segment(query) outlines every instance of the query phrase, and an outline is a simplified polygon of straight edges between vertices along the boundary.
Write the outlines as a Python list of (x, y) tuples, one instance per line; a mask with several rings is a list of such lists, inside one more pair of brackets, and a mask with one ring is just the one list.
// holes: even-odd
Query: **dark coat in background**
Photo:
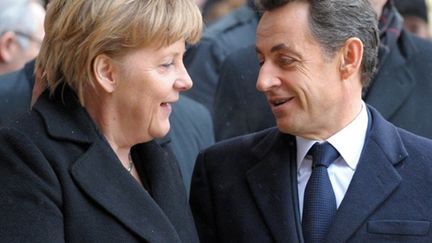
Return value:
[[(224, 141), (204, 151), (199, 155), (193, 177), (190, 202), (201, 241), (206, 243), (217, 242), (255, 243), (283, 242), (290, 243), (303, 242), (298, 200), (297, 183), (296, 143), (295, 136), (280, 133), (276, 127), (264, 131)], [(387, 121), (375, 110), (369, 107), (370, 113), (370, 128), (358, 165), (348, 189), (331, 226), (325, 243), (353, 242), (357, 243), (370, 242), (432, 242), (432, 236), (432, 140), (417, 136), (402, 129), (397, 128)]]
[(248, 1), (248, 3), (214, 22), (205, 30), (202, 38), (198, 44), (189, 48), (185, 56), (185, 65), (194, 83), (194, 87), (184, 94), (201, 103), (208, 108), (211, 113), (213, 113), (213, 101), (219, 78), (220, 67), (227, 55), (240, 48), (248, 46), (255, 43), (255, 34), (258, 21), (258, 15), (254, 8), (253, 1)]
[(215, 143), (213, 123), (211, 116), (208, 110), (201, 104), (189, 98), (184, 95), (180, 95), (179, 101), (173, 104), (173, 110), (170, 118), (171, 128), (168, 134), (162, 139), (157, 140), (162, 147), (166, 147), (170, 149), (179, 163), (187, 193), (189, 194), (190, 182), (197, 155), (203, 149)]
[(8, 127), (0, 129), (0, 239), (4, 242), (187, 242), (198, 242), (193, 220), (187, 202), (187, 197), (176, 161), (154, 141), (138, 145), (132, 149), (132, 156), (141, 179), (148, 184), (148, 191), (143, 188), (124, 168), (102, 134), (101, 135), (85, 109), (81, 107), (72, 91), (66, 88), (64, 95), (56, 94), (53, 99), (48, 98), (48, 91), (42, 95), (32, 110), (19, 118)]
[[(365, 102), (376, 108), (387, 120), (400, 127), (422, 136), (432, 138), (432, 84), (432, 43), (414, 36), (406, 31), (402, 31), (397, 44), (397, 48), (393, 48), (382, 64), (372, 82), (364, 98)], [(226, 58), (221, 71), (221, 76), (215, 98), (214, 119), (216, 141), (264, 129), (275, 125), (274, 118), (264, 96), (256, 90), (256, 82), (259, 70), (259, 66), (255, 51), (255, 45), (237, 51)]]
[(34, 59), (30, 62), (26, 63), (26, 65), (20, 70), (0, 75), (0, 127), (5, 125), (13, 118), (19, 114), (30, 109), (31, 97), (33, 87), (34, 83), (34, 77), (33, 73), (34, 67)]

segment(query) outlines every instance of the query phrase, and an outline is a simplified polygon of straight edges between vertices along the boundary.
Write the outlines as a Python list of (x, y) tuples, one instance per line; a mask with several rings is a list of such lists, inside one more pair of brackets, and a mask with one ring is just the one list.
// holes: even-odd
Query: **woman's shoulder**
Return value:
[(13, 119), (6, 125), (0, 129), (0, 135), (3, 139), (7, 137), (11, 139), (21, 139), (25, 138), (30, 139), (35, 138), (42, 139), (45, 132), (46, 134), (43, 122), (40, 116), (34, 111), (30, 110), (19, 115)]

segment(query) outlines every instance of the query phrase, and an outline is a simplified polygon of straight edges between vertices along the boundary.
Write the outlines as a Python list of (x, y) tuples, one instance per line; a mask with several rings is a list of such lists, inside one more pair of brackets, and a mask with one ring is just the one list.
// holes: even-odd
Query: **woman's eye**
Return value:
[(161, 65), (162, 67), (167, 68), (171, 67), (171, 66), (175, 64), (172, 62), (168, 63), (166, 63)]

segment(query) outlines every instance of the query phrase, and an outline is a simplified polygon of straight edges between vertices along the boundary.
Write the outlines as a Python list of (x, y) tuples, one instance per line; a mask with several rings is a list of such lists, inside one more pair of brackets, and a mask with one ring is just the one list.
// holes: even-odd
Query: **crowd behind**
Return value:
[[(262, 131), (276, 126), (283, 131), (274, 111), (267, 101), (268, 89), (262, 80), (263, 52), (257, 51), (257, 29), (263, 14), (253, 0), (196, 0), (193, 7), (184, 0), (170, 0), (166, 11), (178, 19), (150, 20), (159, 23), (152, 28), (162, 28), (165, 20), (174, 26), (169, 33), (143, 30), (133, 34), (122, 31), (129, 14), (130, 31), (151, 18), (140, 18), (132, 8), (124, 8), (125, 14), (101, 5), (99, 11), (107, 11), (102, 16), (84, 16), (85, 0), (0, 0), (0, 148), (1, 185), (7, 184), (1, 191), (0, 207), (9, 208), (0, 223), (0, 238), (14, 240), (20, 225), (31, 228), (33, 224), (41, 224), (39, 233), (37, 228), (21, 240), (56, 242), (64, 238), (97, 242), (105, 238), (90, 234), (92, 229), (116, 232), (108, 235), (105, 242), (131, 242), (137, 235), (150, 242), (199, 242), (211, 242), (215, 239), (230, 241), (230, 232), (215, 236), (213, 230), (230, 221), (219, 222), (209, 211), (214, 210), (202, 200), (213, 200), (221, 195), (204, 196), (208, 191), (225, 191), (230, 178), (204, 189), (198, 186), (191, 192), (191, 184), (194, 179), (199, 186), (205, 176), (217, 170), (205, 171), (204, 160), (232, 153), (242, 154), (242, 149), (217, 151), (218, 145), (207, 154), (198, 154), (219, 142), (236, 143), (233, 138)], [(377, 68), (370, 81), (361, 91), (361, 100), (374, 107), (388, 122), (424, 138), (432, 139), (432, 99), (432, 46), (428, 7), (432, 2), (419, 0), (388, 0), (377, 10), (379, 39)], [(58, 223), (64, 224), (60, 232), (53, 232), (47, 239), (44, 230), (55, 228)], [(190, 16), (183, 17), (170, 5), (192, 12)], [(150, 68), (160, 55), (165, 63), (154, 69)], [(215, 212), (249, 218), (227, 209)], [(100, 203), (100, 208), (85, 205), (88, 201)], [(139, 5), (150, 16), (159, 14)], [(39, 207), (49, 209), (47, 214), (36, 212)], [(126, 85), (120, 85), (117, 80), (132, 80)], [(115, 161), (106, 169), (103, 161)], [(148, 97), (143, 102), (136, 97), (141, 95)], [(203, 167), (194, 169), (197, 160)], [(119, 19), (108, 25), (114, 15)], [(119, 163), (125, 170), (117, 173)], [(126, 193), (121, 187), (133, 187)], [(148, 194), (139, 195), (144, 187)], [(191, 196), (192, 213), (188, 207)], [(136, 227), (150, 227), (142, 231)], [(154, 79), (161, 83), (151, 85)], [(175, 24), (180, 18), (182, 26)], [(116, 220), (107, 219), (113, 214)], [(232, 161), (242, 158), (233, 156)], [(216, 173), (211, 179), (218, 180)], [(123, 224), (128, 230), (122, 232)], [(199, 10), (199, 19), (194, 13)], [(26, 222), (27, 217), (35, 218)]]

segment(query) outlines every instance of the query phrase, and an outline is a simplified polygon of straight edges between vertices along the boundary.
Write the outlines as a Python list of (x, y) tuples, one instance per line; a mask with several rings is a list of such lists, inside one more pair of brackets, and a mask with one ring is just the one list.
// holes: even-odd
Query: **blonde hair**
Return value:
[(192, 0), (51, 0), (48, 6), (45, 22), (45, 35), (40, 52), (36, 61), (36, 70), (44, 72), (41, 81), (44, 86), (50, 90), (51, 94), (61, 85), (69, 85), (77, 94), (82, 105), (84, 105), (84, 93), (86, 88), (95, 86), (96, 81), (93, 70), (93, 62), (98, 55), (105, 54), (114, 58), (123, 56), (129, 51), (142, 47), (156, 44), (160, 47), (167, 46), (183, 38), (188, 43), (195, 43), (200, 39), (203, 26), (200, 10)]

